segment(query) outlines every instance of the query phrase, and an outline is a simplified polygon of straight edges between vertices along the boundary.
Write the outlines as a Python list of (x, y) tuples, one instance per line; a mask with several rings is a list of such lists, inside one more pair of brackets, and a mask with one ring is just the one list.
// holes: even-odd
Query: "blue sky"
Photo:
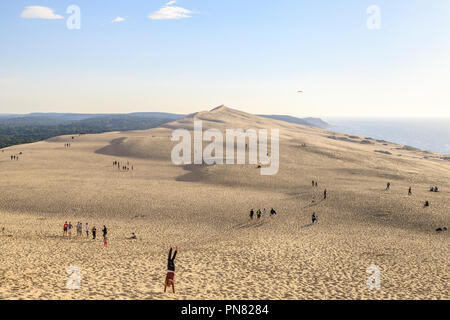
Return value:
[[(159, 111), (185, 113), (208, 109), (223, 104), (249, 112), (287, 114), (296, 116), (345, 117), (450, 117), (450, 1), (400, 0), (393, 1), (337, 0), (302, 1), (298, 0), (261, 1), (247, 0), (203, 0), (155, 1), (60, 0), (36, 1), (3, 0), (0, 5), (0, 113), (57, 112), (120, 112)], [(77, 5), (81, 11), (80, 30), (69, 30), (66, 25), (68, 5)], [(371, 4), (380, 7), (381, 29), (371, 31), (366, 24), (370, 15), (366, 11)], [(43, 7), (36, 12), (26, 7)]]

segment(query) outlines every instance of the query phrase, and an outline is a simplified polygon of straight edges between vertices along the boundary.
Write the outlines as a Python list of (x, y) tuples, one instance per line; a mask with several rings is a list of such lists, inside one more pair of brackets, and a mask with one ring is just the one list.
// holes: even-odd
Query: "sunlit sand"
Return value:
[[(449, 299), (450, 258), (449, 233), (434, 231), (450, 224), (450, 162), (437, 154), (405, 149), (401, 146), (362, 137), (353, 137), (259, 117), (224, 107), (208, 112), (202, 112), (151, 130), (57, 137), (37, 143), (10, 147), (0, 154), (2, 173), (0, 181), (0, 228), (6, 228), (0, 236), (0, 299)], [(202, 120), (204, 128), (280, 129), (280, 167), (277, 176), (262, 176), (255, 165), (174, 166), (170, 157), (174, 143), (170, 139), (173, 128), (193, 128), (193, 120)], [(168, 249), (172, 244), (180, 247), (176, 260), (175, 293), (163, 293)], [(62, 237), (64, 221), (87, 223), (97, 228), (97, 240), (83, 236)], [(381, 289), (368, 289), (366, 268), (373, 264), (381, 269)], [(73, 290), (66, 287), (68, 266), (78, 266), (81, 271), (81, 288)], [(250, 220), (249, 210), (276, 209), (276, 217)], [(104, 224), (108, 227), (108, 248), (103, 247), (100, 231)], [(114, 161), (133, 164), (133, 170), (123, 171), (112, 165)], [(311, 226), (311, 214), (317, 213), (319, 223)], [(440, 192), (431, 193), (428, 188), (439, 185)], [(10, 156), (22, 152), (18, 161), (11, 161)], [(325, 187), (328, 192), (327, 200), (322, 200)], [(126, 239), (135, 232), (138, 240)], [(318, 181), (318, 187), (311, 187), (311, 180)], [(387, 181), (391, 183), (390, 190), (385, 190)], [(423, 207), (428, 199), (430, 207)], [(407, 194), (411, 185), (412, 195)]]

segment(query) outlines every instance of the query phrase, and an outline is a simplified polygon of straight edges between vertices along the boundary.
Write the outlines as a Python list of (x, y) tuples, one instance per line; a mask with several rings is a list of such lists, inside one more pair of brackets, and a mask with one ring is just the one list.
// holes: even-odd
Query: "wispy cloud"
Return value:
[(190, 18), (193, 13), (192, 11), (178, 6), (172, 6), (177, 2), (173, 0), (168, 2), (162, 7), (159, 10), (152, 13), (148, 16), (150, 19), (157, 20), (180, 19), (186, 18)]
[(23, 18), (32, 19), (63, 19), (63, 17), (54, 13), (53, 9), (47, 7), (39, 6), (28, 6), (26, 7), (25, 7), (21, 14), (22, 19)]
[(119, 17), (117, 17), (111, 22), (113, 23), (122, 22), (126, 20), (125, 18), (121, 17), (117, 16)]

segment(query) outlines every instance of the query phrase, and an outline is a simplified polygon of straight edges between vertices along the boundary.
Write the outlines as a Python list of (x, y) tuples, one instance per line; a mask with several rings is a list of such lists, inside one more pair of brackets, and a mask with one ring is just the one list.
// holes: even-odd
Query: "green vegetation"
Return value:
[(174, 120), (179, 117), (175, 115), (168, 115), (165, 117), (154, 116), (148, 115), (116, 115), (96, 116), (81, 120), (71, 121), (69, 117), (41, 116), (7, 117), (0, 118), (0, 148), (4, 148), (10, 146), (35, 142), (62, 135), (99, 133), (113, 131), (144, 130), (156, 127)]

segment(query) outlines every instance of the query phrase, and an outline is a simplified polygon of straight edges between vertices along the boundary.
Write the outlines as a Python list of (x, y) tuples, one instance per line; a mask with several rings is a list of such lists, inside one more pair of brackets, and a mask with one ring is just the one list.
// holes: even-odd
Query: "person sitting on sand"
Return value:
[(131, 237), (127, 238), (129, 239), (133, 239), (131, 240), (136, 239), (137, 239), (137, 235), (136, 237), (135, 233), (132, 233)]
[(389, 190), (390, 188), (391, 183), (389, 181), (387, 184), (386, 190)]
[(173, 255), (172, 257), (172, 253), (173, 247), (171, 247), (169, 251), (168, 260), (168, 268), (166, 276), (165, 283), (164, 292), (166, 292), (167, 287), (172, 286), (173, 293), (175, 293), (174, 283), (175, 269), (175, 265), (174, 261), (176, 257), (178, 249), (178, 247), (177, 246)]
[(318, 224), (318, 219), (315, 212), (313, 212), (312, 217), (312, 224), (316, 223), (317, 222)]
[(253, 220), (254, 213), (254, 209), (251, 209), (250, 212), (250, 219)]
[(439, 190), (437, 186), (435, 186), (434, 191), (435, 192), (439, 192)]
[(434, 187), (430, 187), (430, 192), (434, 192)]
[(270, 213), (271, 217), (276, 214), (276, 210), (275, 212), (274, 208), (271, 208)]
[(426, 201), (424, 207), (429, 207), (430, 205), (429, 201)]

